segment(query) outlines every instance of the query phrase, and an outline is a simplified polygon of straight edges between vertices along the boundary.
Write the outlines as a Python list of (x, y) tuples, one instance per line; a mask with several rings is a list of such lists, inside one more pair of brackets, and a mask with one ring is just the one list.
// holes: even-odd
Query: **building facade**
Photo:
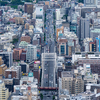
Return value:
[(32, 45), (28, 45), (27, 48), (26, 56), (26, 60), (27, 62), (31, 62), (32, 60), (36, 60), (37, 58), (37, 47)]

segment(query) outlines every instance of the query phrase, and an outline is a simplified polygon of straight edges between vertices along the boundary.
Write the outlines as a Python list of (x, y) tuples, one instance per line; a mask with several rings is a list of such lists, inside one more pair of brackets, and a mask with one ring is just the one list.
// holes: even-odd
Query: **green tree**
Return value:
[(43, 100), (43, 94), (41, 92), (40, 97), (42, 100)]
[(53, 94), (53, 100), (55, 99), (55, 96)]

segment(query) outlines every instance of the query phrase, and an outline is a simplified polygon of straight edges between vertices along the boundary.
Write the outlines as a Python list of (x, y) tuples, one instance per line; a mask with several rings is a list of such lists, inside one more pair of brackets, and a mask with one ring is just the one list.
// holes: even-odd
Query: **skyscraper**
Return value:
[(79, 39), (82, 40), (85, 38), (90, 37), (90, 22), (88, 18), (81, 18), (80, 23), (80, 28)]

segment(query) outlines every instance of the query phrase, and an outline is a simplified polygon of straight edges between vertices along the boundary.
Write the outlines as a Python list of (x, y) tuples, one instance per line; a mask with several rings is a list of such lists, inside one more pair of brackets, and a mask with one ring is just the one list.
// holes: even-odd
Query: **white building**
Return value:
[(36, 22), (38, 20), (39, 21), (43, 21), (44, 18), (43, 17), (44, 12), (43, 11), (43, 6), (36, 6), (36, 11), (35, 9), (36, 17)]
[(72, 63), (76, 62), (78, 59), (82, 58), (86, 58), (86, 56), (89, 58), (100, 59), (100, 53), (98, 52), (91, 52), (93, 53), (89, 52), (75, 52), (77, 53), (73, 53), (72, 56)]
[(31, 60), (36, 60), (37, 58), (37, 47), (30, 44), (27, 46), (26, 59), (26, 61), (29, 62), (33, 61)]
[(61, 19), (60, 14), (60, 9), (56, 9), (56, 20), (60, 20)]

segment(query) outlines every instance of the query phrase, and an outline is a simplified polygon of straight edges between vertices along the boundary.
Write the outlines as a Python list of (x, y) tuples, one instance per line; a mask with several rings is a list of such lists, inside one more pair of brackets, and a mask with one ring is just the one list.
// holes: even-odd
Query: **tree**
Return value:
[(43, 100), (43, 94), (41, 92), (40, 97), (42, 100)]
[(55, 99), (55, 96), (53, 94), (53, 100)]

